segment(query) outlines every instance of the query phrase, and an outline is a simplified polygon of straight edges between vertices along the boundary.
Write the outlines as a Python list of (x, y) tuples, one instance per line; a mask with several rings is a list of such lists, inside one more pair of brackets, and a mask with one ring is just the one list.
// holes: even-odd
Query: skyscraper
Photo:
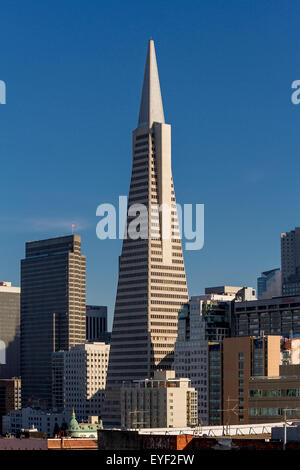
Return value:
[[(180, 234), (178, 226), (177, 211), (171, 168), (171, 126), (165, 122), (155, 51), (154, 42), (150, 39), (148, 48), (140, 108), (138, 126), (133, 132), (132, 141), (133, 149), (132, 172), (128, 203), (128, 213), (132, 214), (131, 209), (134, 204), (141, 204), (147, 209), (146, 222), (141, 229), (141, 238), (128, 237), (123, 240), (122, 254), (119, 259), (119, 276), (115, 308), (107, 382), (106, 406), (104, 420), (106, 425), (120, 425), (120, 387), (123, 381), (142, 379), (153, 376), (155, 369), (170, 369), (173, 363), (174, 345), (177, 335), (177, 317), (182, 305), (188, 301), (188, 295)], [(127, 215), (126, 227), (129, 231), (133, 216)], [(160, 212), (158, 206), (165, 207)]]
[(21, 365), (22, 387), (22, 405), (33, 404), (51, 408), (52, 394), (52, 353), (61, 350), (69, 350), (72, 346), (85, 342), (86, 336), (86, 259), (81, 253), (81, 239), (79, 235), (68, 236), (30, 242), (26, 243), (26, 258), (21, 261)]
[(281, 233), (281, 262), (282, 284), (282, 295), (300, 295), (300, 227), (296, 227), (294, 230), (285, 233)]

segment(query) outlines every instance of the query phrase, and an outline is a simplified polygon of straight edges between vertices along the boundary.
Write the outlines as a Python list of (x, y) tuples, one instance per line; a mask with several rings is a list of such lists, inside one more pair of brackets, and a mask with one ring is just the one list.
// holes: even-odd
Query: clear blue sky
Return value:
[(177, 201), (181, 203), (205, 203), (205, 247), (199, 252), (184, 252), (190, 295), (202, 293), (205, 286), (226, 284), (254, 286), (260, 272), (280, 265), (280, 233), (299, 225), (299, 179), (300, 167), (299, 148), (300, 106), (291, 105), (291, 82), (300, 78), (300, 1), (223, 1), (219, 0), (185, 1), (121, 1), (75, 0), (27, 1), (12, 0), (1, 3), (0, 42), (1, 46), (0, 79), (7, 82), (7, 105), (0, 105), (0, 197), (0, 278), (19, 285), (19, 261), (24, 255), (24, 241), (69, 234), (72, 221), (77, 222), (83, 241), (83, 250), (87, 257), (87, 299), (89, 303), (108, 305), (112, 316), (116, 289), (118, 257), (121, 247), (120, 241), (99, 241), (96, 237), (96, 207), (103, 202), (115, 202), (128, 192), (131, 167), (131, 132), (136, 126), (147, 44), (151, 36), (155, 41), (166, 119), (172, 125), (173, 145), (173, 172)]

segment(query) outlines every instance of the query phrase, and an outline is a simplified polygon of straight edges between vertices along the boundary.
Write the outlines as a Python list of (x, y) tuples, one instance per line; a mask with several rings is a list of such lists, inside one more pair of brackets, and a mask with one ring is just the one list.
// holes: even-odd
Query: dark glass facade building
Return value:
[(100, 342), (109, 342), (110, 337), (110, 333), (107, 332), (107, 306), (100, 306), (86, 305), (86, 337), (87, 341), (95, 342), (99, 341)]
[(78, 234), (62, 237), (30, 242), (26, 243), (26, 257), (21, 262), (21, 364), (22, 386), (22, 406), (32, 405), (50, 408), (52, 404), (52, 353), (56, 351), (69, 350), (72, 346), (86, 342), (86, 257), (81, 254), (81, 239)]
[(222, 352), (221, 343), (209, 343), (208, 348), (208, 393), (209, 425), (218, 425), (222, 424), (223, 384)]

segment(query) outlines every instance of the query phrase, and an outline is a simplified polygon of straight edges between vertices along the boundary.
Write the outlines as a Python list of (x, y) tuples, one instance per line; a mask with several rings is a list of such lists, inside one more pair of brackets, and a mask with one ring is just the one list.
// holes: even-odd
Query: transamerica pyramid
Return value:
[[(165, 122), (154, 43), (151, 39), (148, 46), (138, 123), (138, 127), (133, 131), (132, 140), (133, 151), (131, 179), (128, 202), (128, 211), (135, 204), (143, 204), (147, 210), (146, 235), (140, 238), (126, 237), (123, 241), (122, 253), (119, 259), (119, 274), (109, 358), (103, 419), (106, 426), (121, 426), (119, 390), (123, 382), (151, 377), (155, 369), (172, 369), (174, 346), (177, 336), (178, 313), (188, 300), (188, 295), (177, 213), (171, 166), (171, 126)], [(133, 218), (127, 214), (127, 230)], [(164, 208), (159, 212), (158, 207)]]

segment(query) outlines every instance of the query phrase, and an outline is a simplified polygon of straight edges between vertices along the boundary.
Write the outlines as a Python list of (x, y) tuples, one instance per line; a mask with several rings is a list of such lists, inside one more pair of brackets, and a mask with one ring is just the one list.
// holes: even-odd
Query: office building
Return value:
[(123, 380), (142, 380), (153, 375), (154, 371), (158, 369), (168, 370), (172, 367), (174, 356), (174, 346), (177, 336), (177, 325), (178, 313), (188, 300), (186, 279), (177, 214), (177, 210), (171, 166), (171, 126), (165, 122), (154, 46), (154, 42), (150, 39), (148, 49), (138, 124), (133, 133), (133, 149), (132, 172), (128, 203), (128, 209), (131, 214), (135, 204), (142, 204), (140, 231), (131, 234), (136, 216), (128, 215), (121, 256), (119, 260), (119, 276), (112, 332), (110, 357), (107, 381), (107, 396), (104, 419), (104, 424), (108, 426), (120, 426), (120, 417), (119, 392)]
[(79, 419), (85, 421), (91, 416), (102, 417), (104, 396), (106, 383), (106, 378), (110, 346), (104, 343), (96, 342), (78, 345), (74, 347), (69, 351), (64, 353), (65, 357), (64, 362), (65, 392), (64, 390), (65, 402), (65, 409), (71, 411), (74, 409)]
[(19, 410), (21, 407), (21, 378), (12, 378), (10, 379), (0, 379), (0, 434), (2, 434), (2, 417), (8, 414), (12, 410)]
[(289, 420), (300, 420), (300, 364), (295, 365), (281, 365), (279, 369), (279, 374), (269, 377), (251, 377), (249, 381), (249, 423), (263, 423), (283, 421), (285, 417)]
[(260, 277), (258, 277), (257, 282), (257, 289), (258, 299), (269, 299), (273, 297), (277, 297), (281, 296), (281, 272), (279, 268), (278, 268), (263, 272), (262, 272)]
[(197, 412), (197, 392), (190, 384), (189, 378), (175, 378), (175, 371), (156, 370), (153, 378), (129, 383), (124, 382), (121, 389), (121, 423), (123, 428), (146, 428), (187, 427), (196, 425), (198, 421)]
[(88, 342), (94, 342), (98, 341), (103, 342), (110, 342), (110, 334), (107, 330), (107, 306), (98, 306), (86, 305), (86, 338)]
[(223, 343), (223, 424), (229, 425), (236, 424), (247, 424), (249, 421), (249, 383), (250, 377), (259, 376), (278, 376), (280, 363), (280, 348), (281, 336), (262, 336), (260, 337), (252, 337), (224, 338)]
[(178, 320), (178, 336), (175, 346), (174, 369), (177, 377), (189, 377), (191, 381), (191, 385), (197, 390), (198, 396), (198, 422), (204, 424), (209, 424), (209, 358), (210, 342), (220, 340), (229, 335), (230, 321), (230, 311), (231, 301), (235, 296), (224, 296), (217, 294), (207, 294), (205, 295), (192, 297), (188, 305), (179, 313)]
[(190, 377), (192, 386), (198, 391), (198, 423), (215, 425), (221, 424), (222, 418), (220, 410), (220, 405), (222, 397), (222, 364), (221, 341), (226, 337), (230, 336), (231, 318), (231, 312), (233, 301), (237, 298), (255, 298), (255, 290), (249, 287), (220, 286), (205, 288), (205, 295), (192, 296), (187, 306), (180, 311), (178, 319), (178, 336), (175, 347), (174, 369), (178, 377)]
[(12, 286), (10, 282), (0, 282), (0, 378), (10, 378), (20, 376), (20, 288)]
[(289, 232), (281, 233), (281, 262), (282, 284), (282, 295), (286, 295), (291, 296), (300, 295), (300, 227), (296, 227), (295, 229)]
[(278, 335), (288, 337), (300, 335), (300, 296), (294, 296), (292, 297), (281, 297), (269, 299), (263, 299), (254, 301), (238, 302), (234, 303), (231, 321), (231, 332), (232, 336), (255, 336), (263, 334), (268, 335)]
[(52, 406), (52, 353), (56, 351), (67, 350), (77, 344), (84, 343), (86, 338), (86, 259), (81, 253), (81, 239), (78, 234), (36, 241), (26, 243), (26, 257), (21, 262), (21, 364), (22, 386), (22, 406), (31, 405), (49, 408)]

